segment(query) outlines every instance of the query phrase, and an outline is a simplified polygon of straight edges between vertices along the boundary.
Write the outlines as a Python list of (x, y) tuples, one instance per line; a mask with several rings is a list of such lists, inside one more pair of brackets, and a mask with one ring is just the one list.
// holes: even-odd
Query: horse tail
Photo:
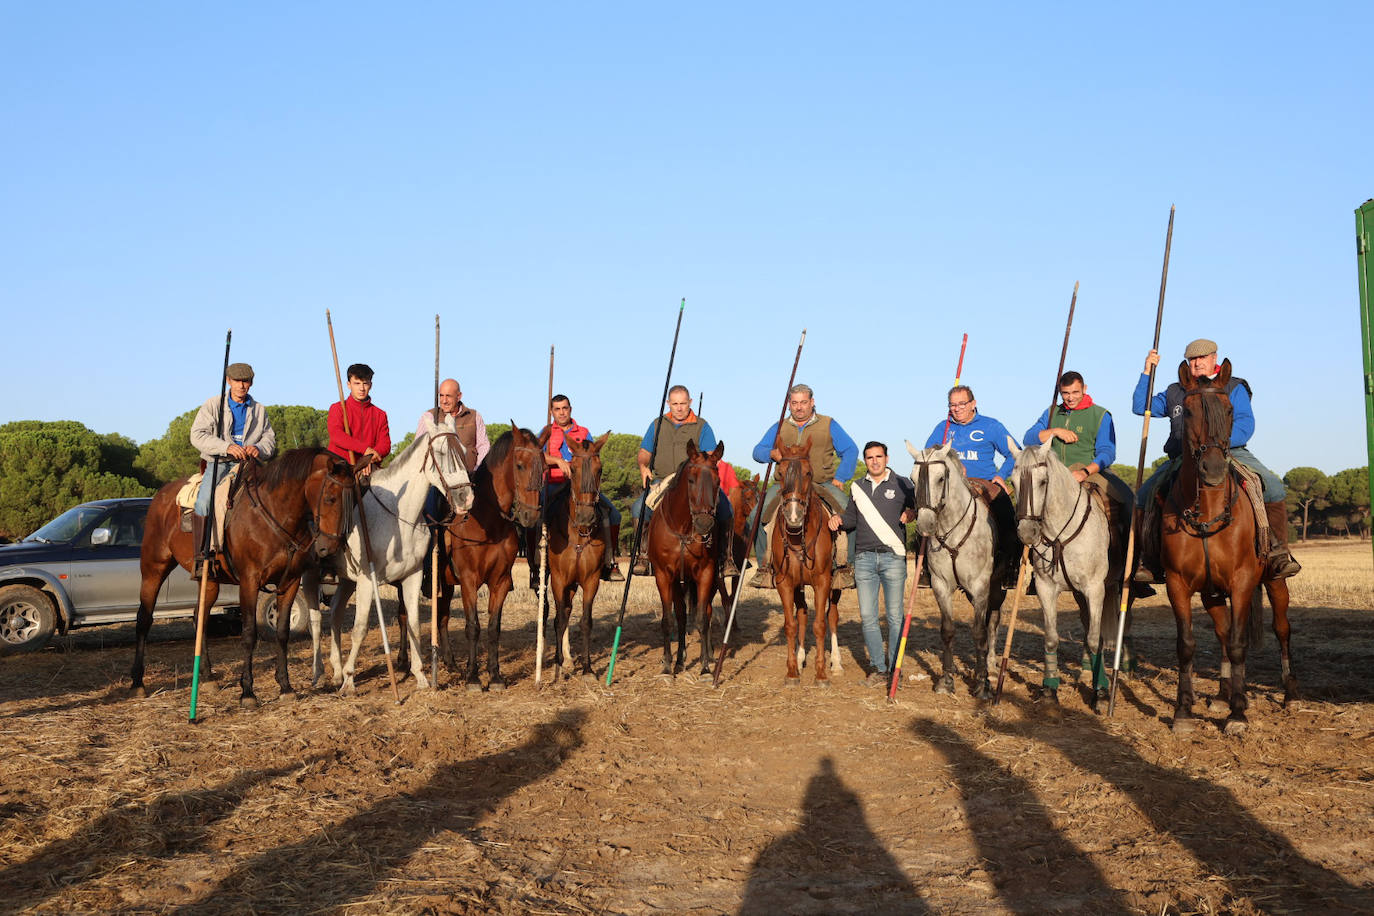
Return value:
[(1265, 634), (1263, 593), (1261, 587), (1257, 585), (1253, 593), (1246, 634), (1247, 650), (1253, 651), (1262, 648)]

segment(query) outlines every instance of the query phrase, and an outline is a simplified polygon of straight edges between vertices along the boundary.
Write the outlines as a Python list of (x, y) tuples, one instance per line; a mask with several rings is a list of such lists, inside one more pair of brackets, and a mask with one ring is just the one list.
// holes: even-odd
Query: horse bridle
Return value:
[[(915, 461), (915, 466), (920, 469), (917, 473), (915, 500), (917, 512), (922, 508), (929, 508), (935, 513), (937, 519), (946, 502), (950, 475), (947, 463), (942, 457)], [(970, 487), (970, 500), (964, 511), (943, 535), (937, 530), (930, 535), (937, 543), (937, 549), (946, 549), (950, 554), (951, 560), (957, 563), (958, 550), (963, 546), (974, 529), (976, 522), (976, 511), (967, 529), (957, 543), (950, 545), (949, 540), (955, 530), (971, 512), (977, 499)], [(937, 503), (930, 500), (930, 482), (929, 467), (937, 463), (945, 467), (946, 472), (942, 481), (940, 498)], [(922, 504), (923, 497), (926, 504)]]
[(243, 489), (251, 506), (275, 529), (285, 543), (287, 550), (287, 557), (276, 587), (280, 589), (287, 570), (291, 567), (295, 554), (306, 548), (322, 536), (333, 543), (333, 550), (337, 550), (345, 537), (351, 524), (350, 513), (346, 511), (340, 513), (339, 531), (332, 533), (323, 533), (318, 521), (325, 496), (325, 487), (332, 483), (342, 491), (351, 492), (356, 491), (356, 482), (350, 478), (349, 482), (340, 482), (333, 473), (325, 468), (325, 478), (322, 483), (314, 505), (307, 518), (307, 532), (304, 540), (299, 540), (268, 510), (259, 493), (260, 483), (256, 476), (244, 480)]
[[(694, 495), (695, 480), (688, 479), (688, 474), (709, 474), (709, 470), (700, 466), (693, 467), (689, 461), (678, 472), (688, 493), (689, 525), (687, 535), (680, 534), (669, 522), (668, 528), (678, 539), (685, 549), (695, 536), (703, 546), (709, 546), (714, 532), (715, 511), (716, 505), (712, 502), (707, 509), (701, 509), (695, 504)], [(697, 534), (697, 521), (710, 518), (710, 522), (704, 534)], [(666, 494), (660, 505), (660, 511), (667, 511)]]
[[(1221, 437), (1215, 432), (1204, 411), (1204, 419), (1210, 439), (1193, 446), (1191, 453), (1199, 469), (1199, 474), (1193, 503), (1186, 508), (1180, 507), (1177, 498), (1177, 487), (1171, 489), (1169, 499), (1178, 515), (1197, 536), (1205, 540), (1228, 526), (1233, 520), (1232, 511), (1239, 497), (1230, 468), (1229, 437)], [(1222, 512), (1205, 522), (1201, 518), (1201, 495), (1203, 490), (1216, 488), (1203, 484), (1200, 472), (1202, 457), (1213, 448), (1221, 453), (1226, 470), (1223, 480), (1218, 486), (1225, 487), (1229, 497)], [(1185, 403), (1187, 398), (1218, 394), (1222, 391), (1214, 386), (1203, 386), (1184, 393)]]
[[(1063, 537), (1083, 501), (1085, 487), (1080, 484), (1075, 500), (1063, 525), (1053, 539), (1045, 535), (1046, 520), (1043, 513), (1048, 503), (1048, 472), (1045, 483), (1046, 494), (1040, 514), (1035, 514), (1033, 503), (1034, 484), (1030, 479), (1031, 466), (1027, 465), (1022, 469), (1016, 487), (1017, 497), (1016, 514), (1019, 521), (1029, 521), (1037, 523), (1041, 532), (1040, 541), (1050, 549), (1049, 568), (1060, 567), (1067, 583), (1069, 581), (1068, 572), (1064, 559), (1064, 548), (1082, 533), (1092, 512), (1092, 503), (1088, 504), (1077, 527), (1067, 538)], [(1041, 467), (1046, 463), (1040, 462)]]
[[(799, 555), (803, 564), (810, 561), (813, 553), (811, 549), (819, 536), (819, 527), (809, 543), (805, 538), (805, 518), (814, 495), (811, 481), (802, 476), (802, 485), (797, 493), (789, 493), (782, 496), (778, 506), (777, 514), (783, 527), (784, 544), (789, 551)], [(799, 526), (793, 526), (787, 522), (785, 509), (789, 505), (801, 507), (799, 514), (803, 520)], [(782, 458), (779, 464), (804, 461), (805, 455), (793, 458)], [(781, 474), (783, 485), (787, 487), (787, 470)]]
[[(531, 511), (532, 514), (538, 514), (540, 508), (544, 471), (543, 451), (537, 444), (514, 446), (512, 450), (512, 464), (516, 467), (520, 466), (516, 456), (526, 453), (533, 454), (533, 459), (529, 461), (529, 476), (528, 487), (522, 488), (517, 479), (513, 488), (514, 492), (510, 509), (500, 513), (502, 518), (516, 524), (515, 512), (517, 504)], [(537, 494), (532, 504), (523, 497), (526, 491)]]

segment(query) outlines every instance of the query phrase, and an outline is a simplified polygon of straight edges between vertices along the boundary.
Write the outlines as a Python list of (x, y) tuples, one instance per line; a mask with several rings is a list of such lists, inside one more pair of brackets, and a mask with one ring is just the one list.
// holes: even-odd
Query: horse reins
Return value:
[[(915, 460), (915, 465), (920, 468), (916, 486), (916, 503), (918, 512), (923, 508), (928, 508), (935, 512), (937, 519), (946, 502), (948, 491), (949, 470), (946, 462), (942, 459)], [(943, 535), (936, 530), (930, 535), (937, 543), (937, 549), (944, 549), (950, 553), (951, 561), (954, 565), (957, 584), (957, 563), (958, 551), (964, 544), (974, 529), (977, 517), (976, 509), (973, 513), (973, 518), (964, 534), (955, 544), (951, 545), (948, 540), (955, 530), (969, 514), (977, 500), (970, 486), (969, 493), (970, 499), (963, 512)], [(942, 490), (939, 503), (930, 500), (929, 466), (938, 463), (946, 466), (946, 473), (942, 483)]]
[[(1021, 480), (1017, 487), (1018, 494), (1016, 512), (1019, 520), (1037, 522), (1041, 532), (1040, 542), (1050, 548), (1050, 559), (1047, 565), (1052, 570), (1057, 566), (1062, 571), (1066, 584), (1070, 581), (1063, 554), (1064, 548), (1082, 533), (1092, 513), (1092, 503), (1089, 503), (1073, 533), (1064, 539), (1064, 533), (1072, 522), (1084, 495), (1085, 488), (1079, 483), (1078, 493), (1063, 526), (1052, 539), (1045, 536), (1044, 532), (1047, 522), (1043, 513), (1048, 504), (1048, 492), (1040, 515), (1034, 514), (1033, 497), (1034, 485), (1028, 480), (1030, 468), (1025, 466), (1021, 473)], [(1035, 548), (1038, 557), (1042, 556), (1044, 548)]]
[[(1221, 592), (1212, 581), (1209, 542), (1211, 537), (1228, 527), (1233, 520), (1233, 509), (1239, 499), (1239, 491), (1234, 482), (1234, 476), (1230, 466), (1229, 439), (1224, 440), (1216, 435), (1212, 421), (1213, 416), (1204, 403), (1204, 420), (1212, 440), (1201, 443), (1190, 450), (1198, 471), (1193, 503), (1185, 508), (1180, 506), (1178, 500), (1178, 487), (1171, 487), (1168, 499), (1176, 514), (1201, 542), (1203, 548), (1205, 581), (1208, 591), (1215, 594)], [(1208, 486), (1202, 481), (1201, 468), (1202, 455), (1213, 448), (1221, 453), (1226, 468), (1223, 481), (1215, 486)], [(1221, 512), (1209, 520), (1201, 521), (1201, 497), (1204, 490), (1213, 490), (1221, 486), (1229, 496)], [(1184, 398), (1219, 393), (1221, 389), (1206, 385), (1185, 393)]]

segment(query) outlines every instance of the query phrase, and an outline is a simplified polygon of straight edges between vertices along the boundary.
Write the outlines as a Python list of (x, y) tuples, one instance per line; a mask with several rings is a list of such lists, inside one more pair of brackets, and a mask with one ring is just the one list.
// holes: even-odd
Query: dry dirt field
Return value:
[[(1168, 729), (1176, 683), (1173, 616), (1158, 598), (1138, 606), (1134, 632), (1142, 666), (1124, 685), (1113, 719), (1093, 714), (1074, 689), (1065, 689), (1059, 718), (1032, 700), (1040, 651), (1038, 605), (1020, 615), (1008, 693), (997, 707), (974, 702), (962, 675), (953, 698), (932, 693), (939, 621), (928, 591), (919, 597), (904, 685), (894, 706), (863, 684), (863, 648), (852, 591), (841, 600), (841, 676), (828, 692), (812, 688), (809, 662), (801, 690), (785, 690), (776, 595), (748, 589), (720, 690), (702, 678), (662, 678), (656, 602), (647, 584), (635, 584), (614, 686), (602, 686), (621, 588), (608, 585), (598, 597), (593, 655), (599, 676), (535, 689), (533, 600), (521, 584), (508, 605), (502, 665), (513, 686), (503, 694), (471, 694), (446, 672), (439, 691), (419, 692), (403, 681), (403, 705), (392, 703), (375, 628), (368, 641), (357, 698), (309, 689), (308, 643), (292, 643), (290, 672), (301, 698), (281, 701), (265, 647), (257, 652), (260, 710), (239, 709), (237, 639), (211, 640), (223, 688), (201, 694), (202, 721), (188, 724), (190, 626), (172, 623), (153, 633), (146, 700), (127, 698), (132, 627), (92, 629), (38, 655), (0, 658), (0, 912), (375, 913), (1215, 913), (1374, 912), (1374, 579), (1369, 542), (1300, 545), (1306, 572), (1294, 582), (1294, 654), (1303, 699), (1283, 710), (1273, 635), (1251, 664), (1252, 727), (1241, 739), (1223, 737), (1205, 703), (1214, 694), (1218, 655), (1209, 624), (1198, 622), (1200, 728), (1178, 737)], [(973, 651), (963, 604), (956, 653), (964, 676)], [(1060, 631), (1080, 639), (1075, 613), (1063, 610)]]

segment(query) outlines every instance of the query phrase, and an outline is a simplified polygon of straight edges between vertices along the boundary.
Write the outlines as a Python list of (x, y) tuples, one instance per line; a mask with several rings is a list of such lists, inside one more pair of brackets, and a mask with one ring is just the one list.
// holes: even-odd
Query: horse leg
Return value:
[(780, 587), (779, 592), (783, 610), (785, 638), (787, 646), (785, 686), (794, 687), (799, 686), (800, 680), (797, 640), (798, 628), (795, 590), (789, 587)]
[[(487, 662), (489, 689), (494, 692), (505, 691), (506, 682), (500, 671), (500, 645), (503, 604), (512, 587), (512, 581), (508, 573), (489, 585), (487, 644), (488, 657)], [(474, 605), (477, 588), (473, 587)]]
[(673, 675), (673, 663), (671, 647), (672, 631), (670, 613), (676, 608), (675, 588), (666, 564), (656, 562), (651, 565), (661, 604), (660, 628), (662, 640), (662, 662), (661, 675)]
[(831, 686), (829, 678), (829, 666), (827, 658), (827, 639), (829, 583), (823, 580), (829, 577), (822, 576), (820, 584), (812, 587), (815, 605), (812, 628), (815, 642), (815, 655), (814, 660), (815, 682), (817, 687), (827, 688)]
[[(151, 628), (156, 599), (162, 585), (176, 562), (169, 556), (155, 560), (145, 560), (141, 562), (141, 575), (140, 599), (136, 620), (136, 650), (130, 673), (131, 680), (130, 695), (145, 698), (150, 694), (144, 683), (146, 642)], [(215, 583), (210, 583), (209, 588), (216, 588)]]
[[(481, 692), (481, 683), (479, 674), (481, 625), (476, 599), (478, 588), (474, 583), (471, 587), (466, 583), (460, 587), (460, 596), (465, 616), (465, 635), (468, 645), (468, 658), (466, 680), (466, 690), (471, 693)], [(495, 596), (489, 595), (489, 609)], [(449, 604), (451, 608), (451, 591)]]
[[(330, 637), (329, 642), (331, 677), (331, 683), (336, 689), (342, 687), (344, 681), (341, 645), (342, 629), (342, 611), (350, 599), (356, 595), (356, 582), (341, 573), (338, 578), (338, 585), (330, 607)], [(315, 667), (322, 668), (318, 658)]]
[(558, 590), (555, 597), (553, 645), (554, 651), (554, 681), (559, 682), (565, 677), (564, 666), (569, 663), (570, 649), (567, 633), (571, 612), (571, 602), (577, 586), (573, 584)]
[(1177, 652), (1179, 661), (1178, 690), (1172, 726), (1174, 732), (1190, 732), (1195, 724), (1192, 708), (1195, 700), (1192, 680), (1194, 656), (1196, 647), (1192, 627), (1191, 590), (1175, 573), (1169, 570), (1166, 574), (1166, 590), (1175, 615), (1177, 634)]
[[(241, 641), (243, 652), (243, 663), (240, 681), (241, 693), (239, 704), (241, 708), (256, 708), (260, 705), (254, 691), (253, 656), (257, 641), (257, 616), (256, 611), (260, 586), (256, 576), (258, 572), (254, 571), (240, 577), (239, 589), (240, 593), (241, 607), (254, 610), (243, 613)], [(289, 628), (289, 607), (285, 621), (279, 614), (278, 621), (280, 625)]]
[(422, 569), (417, 569), (402, 581), (399, 593), (404, 595), (406, 603), (414, 610), (398, 623), (401, 624), (399, 638), (402, 643), (408, 642), (410, 647), (410, 669), (415, 679), (416, 689), (429, 689), (431, 686), (425, 672), (424, 654), (420, 647), (420, 627), (418, 611), (421, 599)]
[(1218, 635), (1222, 636), (1220, 621), (1226, 621), (1228, 628), (1222, 647), (1224, 656), (1230, 661), (1229, 682), (1229, 697), (1230, 713), (1223, 727), (1224, 733), (1230, 736), (1238, 736), (1244, 733), (1248, 725), (1245, 713), (1248, 705), (1245, 683), (1246, 655), (1246, 636), (1253, 586), (1242, 589), (1234, 589), (1230, 602), (1231, 615), (1227, 622), (1226, 597), (1218, 597), (1215, 611), (1208, 599), (1203, 599), (1218, 625)]
[(797, 631), (798, 635), (797, 648), (797, 663), (798, 669), (804, 668), (806, 661), (806, 639), (808, 612), (809, 610), (806, 602), (804, 585), (798, 584), (795, 588), (795, 605), (797, 609)]
[(673, 667), (673, 674), (682, 673), (685, 669), (686, 632), (688, 625), (688, 606), (686, 588), (680, 580), (673, 583), (673, 602), (677, 639), (677, 647)]
[(971, 693), (976, 700), (986, 700), (992, 697), (992, 688), (988, 672), (996, 665), (992, 634), (997, 630), (996, 613), (989, 605), (989, 590), (986, 584), (976, 585), (970, 597), (973, 608), (973, 633), (975, 645), (975, 660), (974, 681)]
[(1057, 652), (1060, 641), (1057, 624), (1057, 600), (1060, 589), (1054, 577), (1037, 575), (1035, 584), (1037, 597), (1042, 610), (1044, 642), (1044, 670), (1040, 698), (1058, 706), (1058, 691), (1061, 681), (1059, 674)]
[(1096, 713), (1099, 702), (1108, 699), (1110, 682), (1105, 672), (1105, 656), (1102, 643), (1102, 610), (1105, 594), (1105, 586), (1101, 579), (1095, 578), (1090, 580), (1083, 592), (1075, 592), (1075, 597), (1079, 605), (1084, 624), (1085, 646), (1090, 649), (1090, 681), (1088, 687), (1090, 694), (1090, 708)]
[(397, 587), (398, 608), (397, 613), (398, 636), (397, 641), (397, 656), (394, 669), (396, 672), (398, 681), (404, 681), (411, 666), (410, 649), (409, 643), (405, 638), (409, 620), (413, 615), (401, 588)]
[(351, 643), (348, 655), (343, 667), (343, 677), (339, 692), (344, 696), (353, 696), (356, 692), (356, 683), (355, 678), (358, 656), (367, 633), (374, 602), (374, 588), (370, 578), (364, 576), (355, 582), (356, 591), (354, 598), (355, 610), (354, 621), (351, 633)]
[(701, 667), (700, 672), (703, 677), (710, 674), (713, 660), (712, 641), (712, 618), (713, 614), (712, 603), (715, 591), (715, 582), (714, 569), (701, 573), (697, 583), (697, 594), (698, 612), (701, 642)]
[(1281, 677), (1284, 689), (1283, 704), (1285, 708), (1298, 696), (1297, 680), (1291, 668), (1290, 649), (1290, 626), (1287, 613), (1289, 604), (1288, 586), (1286, 580), (1280, 579), (1265, 583), (1265, 587), (1273, 613), (1273, 629), (1281, 650)]
[[(592, 571), (588, 578), (584, 580), (583, 592), (583, 610), (581, 622), (582, 648), (582, 675), (589, 678), (594, 676), (594, 672), (591, 662), (591, 640), (593, 625), (593, 607), (600, 580), (600, 564)], [(607, 551), (611, 549), (608, 544)]]
[(291, 632), (290, 623), (293, 603), (300, 587), (300, 579), (295, 579), (279, 592), (277, 599), (276, 679), (283, 698), (296, 699), (296, 694), (290, 684), (288, 669), (288, 645)]
[[(454, 586), (450, 583), (444, 581), (438, 593), (437, 600), (438, 639), (439, 653), (445, 664), (447, 671), (451, 674), (458, 674), (458, 667), (449, 630), (451, 621)], [(447, 575), (441, 575), (441, 579), (445, 579)]]
[(827, 589), (828, 600), (826, 612), (826, 624), (829, 631), (829, 668), (831, 675), (839, 676), (843, 674), (838, 642), (838, 603), (842, 592), (838, 589)]
[(942, 662), (942, 674), (934, 686), (934, 692), (941, 694), (954, 694), (953, 664), (953, 644), (955, 636), (955, 625), (952, 609), (952, 588), (947, 580), (932, 573), (931, 587), (941, 614)]

